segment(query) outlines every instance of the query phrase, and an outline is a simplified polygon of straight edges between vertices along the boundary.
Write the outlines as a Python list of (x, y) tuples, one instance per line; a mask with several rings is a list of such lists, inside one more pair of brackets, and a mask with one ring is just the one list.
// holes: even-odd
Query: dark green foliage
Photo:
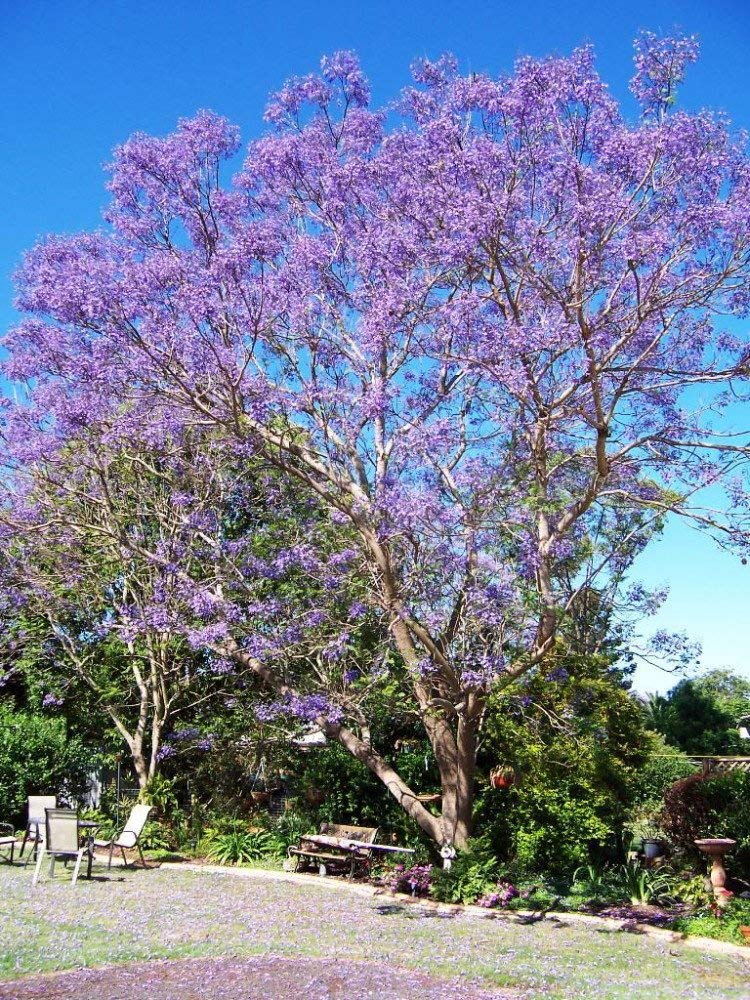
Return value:
[(85, 794), (88, 773), (96, 769), (96, 757), (76, 738), (69, 737), (65, 720), (27, 712), (15, 711), (9, 702), (0, 702), (0, 818), (19, 827), (25, 823), (27, 798), (31, 794), (56, 794), (60, 800), (71, 802)]
[(611, 869), (602, 867), (592, 864), (580, 867), (574, 872), (573, 879), (570, 889), (570, 893), (581, 897), (583, 901), (601, 903), (616, 898), (613, 878)]
[[(392, 835), (401, 845), (420, 848), (420, 859), (424, 853), (424, 836), (379, 780), (337, 743), (330, 743), (303, 753), (293, 748), (285, 752), (283, 767), (288, 774), (288, 787), (298, 808), (309, 815), (311, 829), (323, 821), (352, 824), (379, 827), (379, 840), (384, 841)], [(401, 744), (393, 757), (400, 775), (416, 790), (436, 787), (437, 781), (432, 754), (426, 741)], [(316, 791), (320, 800), (316, 802)]]
[(479, 796), (476, 814), (477, 829), (489, 834), (497, 854), (511, 865), (516, 876), (543, 872), (555, 877), (571, 877), (571, 872), (595, 858), (622, 858), (624, 825), (634, 798), (634, 785), (651, 747), (645, 736), (640, 708), (628, 691), (625, 679), (606, 656), (561, 656), (552, 660), (527, 684), (523, 697), (503, 693), (492, 699), (479, 773), (499, 764), (513, 766), (519, 779), (511, 789), (498, 790), (488, 786)]
[(271, 842), (273, 850), (278, 856), (282, 857), (286, 856), (288, 847), (298, 845), (301, 835), (310, 832), (310, 821), (304, 814), (291, 810), (287, 810), (269, 824), (269, 833), (272, 838)]
[(750, 775), (737, 771), (721, 776), (707, 776), (697, 773), (675, 784), (665, 795), (661, 823), (673, 844), (698, 867), (705, 867), (706, 859), (694, 845), (694, 839), (710, 837), (730, 837), (738, 842), (729, 857), (727, 868), (731, 874), (746, 878), (750, 878)]
[(635, 802), (641, 806), (659, 808), (661, 805), (664, 794), (678, 781), (695, 773), (695, 766), (684, 753), (667, 745), (660, 736), (650, 735), (648, 746), (650, 755), (633, 776), (632, 788)]
[(747, 743), (739, 736), (738, 725), (743, 716), (750, 715), (750, 681), (723, 670), (715, 670), (699, 678), (681, 681), (661, 702), (660, 711), (649, 716), (649, 724), (664, 734), (668, 742), (689, 754), (704, 755), (743, 755), (748, 753)]

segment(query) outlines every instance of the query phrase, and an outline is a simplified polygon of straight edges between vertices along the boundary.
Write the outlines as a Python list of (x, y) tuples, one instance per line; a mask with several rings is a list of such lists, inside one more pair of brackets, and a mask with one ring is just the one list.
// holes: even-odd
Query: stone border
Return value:
[(339, 892), (343, 889), (352, 894), (370, 898), (381, 897), (406, 905), (420, 907), (436, 914), (446, 916), (464, 915), (474, 919), (496, 920), (519, 923), (534, 917), (562, 924), (580, 923), (609, 928), (646, 937), (668, 944), (677, 944), (705, 951), (740, 957), (750, 963), (750, 947), (707, 937), (689, 936), (684, 933), (656, 927), (625, 918), (603, 917), (591, 914), (547, 911), (542, 916), (530, 910), (503, 910), (480, 907), (472, 904), (450, 904), (394, 892), (370, 884), (307, 874), (259, 868), (249, 868), (187, 862), (161, 862), (160, 869), (191, 871), (198, 873), (228, 875), (232, 877), (267, 880), (314, 886)]

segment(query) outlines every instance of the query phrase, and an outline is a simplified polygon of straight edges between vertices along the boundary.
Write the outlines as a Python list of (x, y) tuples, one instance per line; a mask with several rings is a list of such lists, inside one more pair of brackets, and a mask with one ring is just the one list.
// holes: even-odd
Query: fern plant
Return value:
[(259, 860), (268, 855), (275, 853), (275, 847), (272, 836), (266, 831), (232, 831), (225, 833), (217, 833), (209, 840), (207, 853), (207, 857), (211, 860), (221, 864), (240, 864)]
[(470, 842), (466, 850), (457, 855), (450, 868), (433, 872), (430, 894), (439, 902), (472, 903), (496, 885), (498, 877), (498, 861), (485, 841), (480, 838)]

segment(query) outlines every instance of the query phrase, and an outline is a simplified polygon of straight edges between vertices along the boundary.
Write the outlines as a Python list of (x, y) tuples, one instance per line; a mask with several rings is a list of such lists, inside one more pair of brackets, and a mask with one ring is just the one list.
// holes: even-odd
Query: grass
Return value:
[(257, 874), (247, 877), (173, 870), (97, 871), (93, 881), (80, 880), (74, 889), (66, 876), (31, 887), (31, 868), (0, 866), (0, 908), (4, 913), (0, 961), (0, 979), (13, 979), (30, 973), (156, 958), (275, 955), (361, 959), (417, 968), (436, 976), (466, 976), (467, 998), (472, 995), (471, 985), (520, 987), (529, 1000), (566, 1000), (571, 997), (628, 1000), (639, 997), (699, 1000), (747, 1000), (749, 963), (739, 957), (703, 953), (682, 945), (586, 924), (546, 921), (529, 925), (503, 920), (480, 920), (467, 915), (437, 916), (433, 909), (401, 905), (391, 897), (355, 895), (334, 886), (279, 881)]

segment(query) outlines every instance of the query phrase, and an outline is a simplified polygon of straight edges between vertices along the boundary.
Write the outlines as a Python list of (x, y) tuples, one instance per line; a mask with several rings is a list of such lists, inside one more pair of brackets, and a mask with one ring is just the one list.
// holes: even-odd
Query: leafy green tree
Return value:
[(714, 670), (699, 678), (683, 680), (670, 691), (665, 702), (663, 714), (658, 720), (658, 730), (664, 734), (669, 743), (689, 754), (704, 755), (745, 755), (750, 749), (739, 733), (739, 723), (743, 716), (750, 715), (750, 681), (726, 670)]
[[(237, 684), (238, 670), (229, 677), (214, 669), (205, 651), (194, 651), (183, 629), (174, 627), (174, 609), (185, 605), (181, 584), (182, 575), (202, 571), (207, 527), (219, 521), (227, 507), (221, 454), (206, 440), (199, 443), (188, 435), (179, 441), (111, 443), (83, 435), (53, 467), (41, 462), (21, 470), (5, 484), (12, 498), (0, 515), (5, 530), (0, 538), (0, 573), (7, 624), (0, 646), (0, 660), (8, 670), (24, 672), (32, 702), (75, 707), (102, 717), (127, 745), (139, 786), (143, 789), (158, 771), (165, 736), (203, 703)], [(32, 508), (34, 516), (24, 519), (18, 511)]]
[(95, 769), (96, 757), (77, 737), (71, 738), (64, 720), (26, 711), (18, 711), (9, 700), (0, 701), (0, 817), (19, 826), (25, 818), (26, 798), (31, 794), (55, 794), (63, 800), (72, 801), (82, 797), (87, 787), (87, 776)]
[(649, 753), (639, 706), (628, 690), (627, 675), (608, 656), (562, 653), (530, 682), (524, 695), (502, 693), (491, 700), (481, 754), (487, 770), (496, 763), (512, 767), (516, 775), (515, 785), (509, 789), (486, 788), (481, 797), (478, 812), (480, 830), (488, 830), (498, 851), (522, 871), (566, 875), (598, 854), (622, 848), (622, 828), (627, 817), (639, 772)]

